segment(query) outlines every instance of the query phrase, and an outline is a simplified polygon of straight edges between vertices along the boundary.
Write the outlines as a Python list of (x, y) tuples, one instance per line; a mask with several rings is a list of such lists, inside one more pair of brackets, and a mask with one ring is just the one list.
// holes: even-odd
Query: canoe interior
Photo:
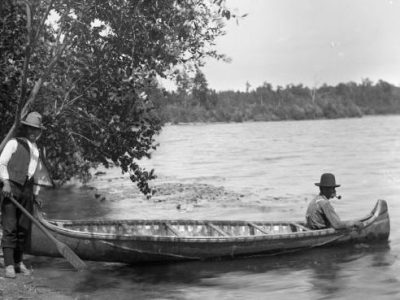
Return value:
[[(44, 227), (51, 231), (54, 236), (67, 245), (82, 259), (97, 261), (108, 261), (128, 263), (159, 262), (183, 260), (200, 260), (216, 258), (256, 255), (311, 248), (352, 242), (353, 243), (389, 240), (390, 224), (387, 203), (383, 200), (379, 200), (370, 214), (360, 220), (363, 224), (362, 230), (336, 230), (332, 228), (313, 230), (306, 228), (304, 222), (297, 222), (287, 221), (277, 222), (257, 221), (185, 220), (46, 220), (41, 213), (36, 210), (36, 215)], [(29, 253), (35, 255), (60, 256), (59, 251), (39, 229), (32, 225), (31, 239), (27, 249)]]
[(119, 236), (163, 236), (202, 237), (240, 236), (252, 236), (290, 233), (308, 231), (304, 224), (296, 223), (253, 222), (215, 221), (206, 222), (204, 221), (183, 221), (158, 220), (152, 221), (142, 220), (126, 220), (116, 221), (48, 221), (53, 225), (65, 230), (84, 233)]

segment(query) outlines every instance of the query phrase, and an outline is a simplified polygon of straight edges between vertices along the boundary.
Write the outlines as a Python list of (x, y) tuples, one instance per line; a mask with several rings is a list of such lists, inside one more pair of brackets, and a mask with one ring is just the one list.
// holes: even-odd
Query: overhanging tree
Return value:
[(228, 19), (232, 16), (222, 0), (149, 1), (141, 0), (89, 0), (85, 1), (37, 0), (21, 1), (5, 0), (0, 3), (0, 101), (2, 122), (0, 151), (10, 138), (14, 136), (21, 119), (31, 110), (39, 110), (43, 115), (47, 129), (41, 141), (47, 147), (47, 156), (53, 177), (63, 182), (77, 175), (85, 180), (90, 176), (89, 169), (103, 163), (108, 168), (110, 161), (121, 167), (124, 172), (129, 172), (132, 179), (146, 195), (151, 193), (147, 181), (155, 177), (153, 171), (145, 171), (135, 161), (149, 155), (156, 146), (154, 136), (160, 131), (161, 125), (145, 92), (156, 76), (166, 77), (175, 66), (186, 63), (201, 64), (205, 57), (224, 58), (213, 50), (215, 38), (223, 34), (223, 18)]

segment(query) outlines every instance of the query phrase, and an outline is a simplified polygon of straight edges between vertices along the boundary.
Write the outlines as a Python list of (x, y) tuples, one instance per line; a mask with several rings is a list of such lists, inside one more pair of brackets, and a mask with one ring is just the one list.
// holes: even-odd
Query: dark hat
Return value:
[(338, 187), (341, 185), (336, 184), (335, 176), (333, 174), (329, 173), (325, 173), (321, 175), (321, 178), (319, 183), (315, 183), (316, 186), (325, 187)]
[(42, 129), (46, 129), (45, 128), (42, 124), (42, 117), (39, 113), (35, 112), (32, 112), (27, 115), (26, 119), (21, 121), (22, 124), (33, 127)]

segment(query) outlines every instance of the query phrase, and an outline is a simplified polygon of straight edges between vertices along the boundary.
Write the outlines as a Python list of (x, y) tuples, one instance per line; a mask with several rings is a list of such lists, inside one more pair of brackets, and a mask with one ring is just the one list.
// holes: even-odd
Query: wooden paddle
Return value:
[(50, 240), (54, 242), (56, 246), (58, 251), (75, 269), (79, 270), (83, 270), (87, 268), (87, 266), (69, 247), (55, 238), (40, 222), (36, 219), (19, 203), (17, 201), (14, 197), (8, 197), (27, 217), (46, 235)]

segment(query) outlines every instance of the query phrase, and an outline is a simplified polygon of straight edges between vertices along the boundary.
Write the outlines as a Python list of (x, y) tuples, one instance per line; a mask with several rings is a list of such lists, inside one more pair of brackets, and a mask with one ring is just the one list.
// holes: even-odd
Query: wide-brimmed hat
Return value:
[(329, 173), (325, 173), (321, 175), (321, 178), (319, 183), (315, 183), (316, 186), (325, 187), (338, 187), (341, 185), (337, 184), (336, 183), (335, 177), (333, 174)]
[(42, 116), (37, 112), (30, 112), (25, 119), (21, 121), (22, 124), (33, 127), (41, 129), (45, 129), (45, 128), (42, 124)]

